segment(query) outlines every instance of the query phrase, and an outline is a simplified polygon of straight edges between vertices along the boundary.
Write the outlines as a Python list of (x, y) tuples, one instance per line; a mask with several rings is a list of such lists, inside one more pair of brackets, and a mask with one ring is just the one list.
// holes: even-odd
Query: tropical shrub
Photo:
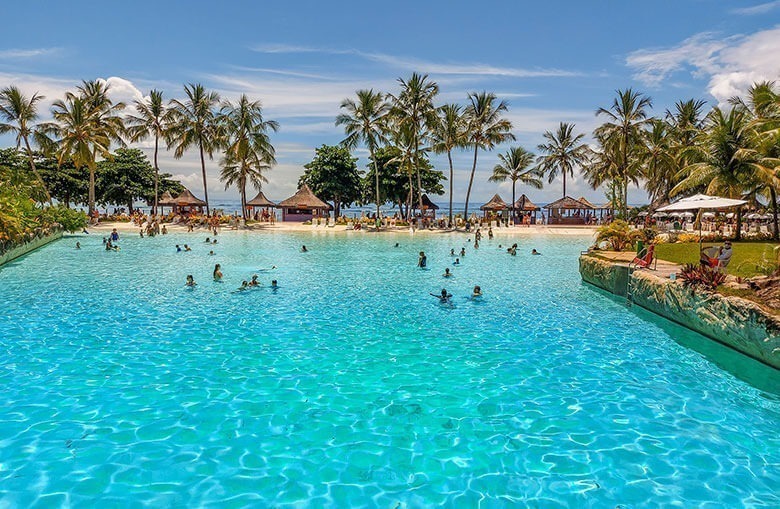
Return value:
[(51, 224), (59, 224), (65, 230), (71, 232), (79, 231), (88, 225), (88, 219), (85, 212), (67, 208), (61, 205), (46, 208), (41, 211), (39, 216), (42, 224), (46, 225)]
[(715, 268), (704, 265), (686, 264), (680, 272), (679, 277), (685, 286), (693, 288), (699, 288), (707, 290), (714, 290), (726, 280), (726, 276)]
[(610, 250), (615, 251), (621, 251), (627, 248), (636, 240), (644, 240), (645, 236), (640, 230), (632, 230), (628, 222), (621, 220), (616, 220), (610, 223), (600, 226), (597, 231), (596, 243), (607, 242)]

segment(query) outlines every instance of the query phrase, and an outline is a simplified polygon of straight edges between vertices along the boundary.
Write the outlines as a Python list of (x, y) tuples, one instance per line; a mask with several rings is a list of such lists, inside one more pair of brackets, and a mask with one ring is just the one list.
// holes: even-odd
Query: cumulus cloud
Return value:
[(721, 104), (733, 96), (742, 94), (756, 81), (780, 79), (780, 61), (777, 57), (777, 49), (780, 45), (780, 25), (771, 29), (760, 31), (747, 36), (733, 36), (718, 40), (713, 33), (698, 34), (684, 41), (680, 45), (670, 48), (637, 50), (629, 55), (626, 60), (627, 65), (636, 70), (634, 77), (650, 86), (657, 86), (676, 72), (689, 71), (695, 76), (709, 79), (708, 90)]

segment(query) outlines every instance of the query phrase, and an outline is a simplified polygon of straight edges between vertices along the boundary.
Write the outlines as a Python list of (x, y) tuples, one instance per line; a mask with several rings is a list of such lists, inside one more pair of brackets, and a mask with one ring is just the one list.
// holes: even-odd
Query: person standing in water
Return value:
[(450, 299), (452, 298), (452, 294), (449, 294), (446, 289), (443, 288), (440, 294), (439, 295), (431, 293), (430, 295), (434, 297), (438, 298), (441, 304), (446, 304), (450, 303)]
[(304, 253), (308, 252), (308, 250), (305, 245), (302, 245), (301, 250), (302, 253)]
[(197, 284), (194, 279), (192, 275), (188, 275), (186, 278), (186, 281), (185, 286), (190, 287), (195, 287)]
[(447, 278), (452, 277), (453, 274), (452, 273), (449, 268), (445, 268), (445, 273), (444, 271), (443, 277)]
[(472, 299), (482, 297), (482, 291), (480, 286), (476, 285), (473, 290), (472, 295)]
[(220, 264), (216, 264), (213, 273), (213, 278), (215, 282), (221, 282), (223, 278), (223, 274), (221, 271), (221, 266)]
[(421, 268), (426, 268), (427, 264), (427, 258), (424, 252), (422, 250), (419, 254), (418, 262), (417, 266)]

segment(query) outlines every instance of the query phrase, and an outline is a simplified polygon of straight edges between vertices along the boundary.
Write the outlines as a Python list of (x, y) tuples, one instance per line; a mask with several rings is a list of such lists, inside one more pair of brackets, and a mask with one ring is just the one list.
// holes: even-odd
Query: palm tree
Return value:
[[(393, 102), (391, 113), (395, 116), (400, 127), (409, 127), (412, 138), (414, 161), (418, 160), (418, 154), (420, 143), (428, 136), (429, 128), (435, 122), (436, 114), (433, 102), (439, 91), (438, 84), (428, 79), (428, 75), (421, 75), (415, 72), (409, 80), (397, 79), (401, 86), (401, 91), (397, 97), (390, 96)], [(419, 166), (416, 170), (418, 189), (418, 203), (422, 210), (422, 187)]]
[(650, 98), (629, 88), (625, 90), (618, 90), (612, 105), (609, 109), (599, 108), (596, 113), (597, 116), (602, 115), (607, 117), (607, 121), (596, 130), (605, 141), (604, 149), (614, 151), (614, 158), (617, 164), (617, 173), (623, 186), (622, 193), (622, 217), (627, 215), (627, 195), (628, 183), (632, 180), (636, 181), (641, 169), (641, 158), (644, 128), (649, 122), (646, 109), (652, 108), (652, 102)]
[(168, 148), (174, 147), (174, 157), (180, 159), (189, 148), (196, 146), (199, 152), (201, 165), (207, 216), (210, 213), (205, 161), (206, 153), (212, 160), (214, 151), (223, 144), (215, 110), (220, 100), (219, 95), (215, 92), (209, 92), (200, 84), (189, 84), (184, 87), (186, 99), (181, 101), (175, 99), (170, 102), (170, 123), (168, 131)]
[(587, 145), (581, 142), (585, 134), (574, 134), (575, 124), (561, 122), (555, 132), (547, 131), (542, 135), (549, 142), (537, 145), (538, 150), (543, 153), (537, 159), (537, 167), (542, 175), (548, 174), (548, 183), (552, 183), (559, 174), (563, 177), (563, 197), (566, 197), (566, 178), (567, 174), (573, 177), (575, 166), (585, 166), (589, 161), (590, 151)]
[(158, 189), (159, 175), (158, 156), (159, 140), (166, 137), (170, 116), (163, 99), (163, 92), (153, 88), (150, 92), (148, 99), (134, 101), (137, 115), (129, 115), (126, 119), (127, 128), (130, 141), (135, 142), (149, 138), (150, 136), (154, 138), (154, 151), (153, 160), (155, 171), (154, 193), (153, 214), (157, 214), (158, 204)]
[(61, 164), (69, 158), (77, 169), (87, 166), (89, 172), (88, 210), (91, 215), (95, 209), (95, 173), (98, 157), (111, 158), (110, 148), (112, 143), (124, 144), (122, 137), (125, 133), (124, 123), (120, 113), (126, 106), (121, 102), (114, 103), (108, 95), (110, 87), (106, 82), (96, 80), (83, 82), (77, 88), (78, 94), (67, 92), (64, 99), (55, 101), (52, 106), (52, 113), (56, 124), (47, 124), (46, 129), (54, 133), (58, 138), (58, 163)]
[(251, 182), (254, 187), (259, 190), (266, 179), (263, 173), (276, 163), (275, 150), (268, 135), (269, 131), (277, 132), (280, 126), (276, 121), (264, 119), (260, 101), (251, 101), (244, 93), (235, 104), (228, 101), (224, 103), (221, 113), (227, 138), (225, 156), (221, 163), (222, 167), (221, 178), (226, 184), (226, 189), (231, 185), (237, 185), (241, 196), (242, 214), (246, 220), (246, 183)]
[(452, 158), (452, 151), (456, 148), (461, 148), (466, 146), (466, 141), (465, 120), (462, 114), (462, 107), (456, 104), (446, 104), (437, 109), (437, 116), (431, 130), (431, 150), (438, 154), (446, 153), (448, 159), (450, 172), (449, 177), (449, 224), (453, 224), (453, 192), (454, 172)]
[(668, 202), (670, 192), (676, 183), (675, 178), (678, 172), (677, 158), (673, 144), (675, 139), (672, 134), (670, 125), (666, 121), (655, 119), (646, 134), (645, 153), (643, 157), (643, 174), (645, 181), (645, 188), (649, 195), (653, 204), (658, 204)]
[[(338, 115), (335, 124), (343, 126), (347, 137), (340, 143), (352, 151), (361, 141), (368, 147), (371, 160), (375, 162), (374, 153), (379, 144), (385, 142), (385, 118), (389, 110), (389, 106), (384, 98), (384, 94), (371, 90), (360, 90), (356, 92), (357, 100), (349, 99), (344, 99), (339, 107), (346, 112)], [(374, 162), (376, 181), (376, 217), (380, 218), (380, 205), (379, 172)]]
[(750, 120), (750, 124), (754, 131), (755, 147), (751, 149), (744, 149), (739, 156), (758, 159), (755, 174), (758, 182), (755, 191), (766, 196), (773, 212), (773, 239), (777, 241), (780, 236), (780, 228), (778, 224), (777, 193), (780, 182), (780, 177), (777, 171), (780, 158), (780, 132), (777, 128), (780, 124), (780, 93), (776, 90), (774, 82), (766, 81), (753, 84), (748, 91), (745, 99), (739, 98), (733, 98), (729, 101), (737, 108), (743, 110)]
[(464, 114), (467, 121), (467, 144), (474, 147), (473, 163), (466, 198), (464, 213), (464, 219), (468, 221), (468, 206), (476, 168), (479, 149), (491, 150), (497, 145), (506, 141), (515, 140), (515, 136), (511, 133), (512, 125), (510, 121), (501, 116), (509, 109), (505, 101), (499, 101), (494, 93), (483, 92), (477, 93), (470, 93), (468, 97), (470, 104), (466, 107)]
[(499, 154), (500, 163), (494, 166), (493, 173), (489, 179), (492, 182), (504, 182), (509, 179), (512, 183), (512, 213), (513, 225), (516, 218), (515, 199), (515, 190), (517, 181), (540, 190), (543, 186), (538, 169), (530, 167), (534, 162), (535, 158), (534, 154), (521, 147), (512, 147), (504, 154)]
[(30, 141), (31, 136), (40, 145), (45, 144), (45, 136), (33, 125), (38, 118), (37, 109), (37, 103), (45, 97), (35, 92), (30, 98), (26, 96), (15, 86), (4, 87), (0, 92), (0, 134), (12, 133), (16, 134), (16, 142), (17, 150), (24, 144), (31, 170), (39, 182), (46, 196), (47, 201), (51, 204), (52, 198), (42, 178), (36, 169)]
[[(751, 128), (749, 117), (743, 108), (734, 108), (726, 112), (717, 107), (708, 114), (705, 124), (705, 129), (701, 135), (701, 143), (691, 149), (694, 153), (697, 161), (683, 169), (683, 179), (671, 191), (672, 196), (694, 191), (703, 187), (706, 193), (739, 199), (755, 188), (760, 178), (757, 174), (776, 165), (777, 160), (773, 161), (760, 155), (755, 149), (755, 132)], [(737, 229), (735, 239), (739, 241), (741, 234), (741, 208), (737, 213)]]

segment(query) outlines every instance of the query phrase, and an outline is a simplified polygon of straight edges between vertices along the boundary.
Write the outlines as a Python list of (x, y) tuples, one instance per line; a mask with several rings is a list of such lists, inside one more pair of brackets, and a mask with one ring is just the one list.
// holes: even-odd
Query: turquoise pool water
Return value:
[[(104, 252), (99, 235), (66, 238), (0, 269), (0, 507), (100, 506), (107, 507), (259, 506), (498, 507), (524, 505), (536, 507), (777, 507), (780, 503), (780, 398), (771, 390), (780, 386), (777, 372), (721, 348), (708, 358), (685, 346), (703, 339), (580, 283), (576, 258), (588, 237), (522, 237), (517, 258), (496, 247), (507, 239), (485, 240), (477, 252), (462, 235), (396, 235), (311, 233), (251, 235), (225, 232), (215, 247), (204, 244), (205, 233), (122, 239), (120, 252)], [(233, 291), (255, 272), (265, 287), (245, 292)], [(731, 357), (753, 385), (718, 367)], [(444, 287), (454, 294), (452, 307), (439, 305), (432, 296)], [(449, 249), (467, 248), (461, 266), (452, 266)], [(429, 271), (415, 269), (419, 250), (427, 252)], [(214, 263), (221, 263), (226, 282), (211, 282)], [(476, 283), (486, 294), (479, 303), (466, 298)], [(187, 273), (200, 283), (193, 291), (183, 287)], [(193, 245), (193, 252), (175, 253), (175, 243)], [(440, 277), (446, 266), (455, 272), (451, 281)], [(268, 288), (271, 278), (280, 281), (277, 292)]]

